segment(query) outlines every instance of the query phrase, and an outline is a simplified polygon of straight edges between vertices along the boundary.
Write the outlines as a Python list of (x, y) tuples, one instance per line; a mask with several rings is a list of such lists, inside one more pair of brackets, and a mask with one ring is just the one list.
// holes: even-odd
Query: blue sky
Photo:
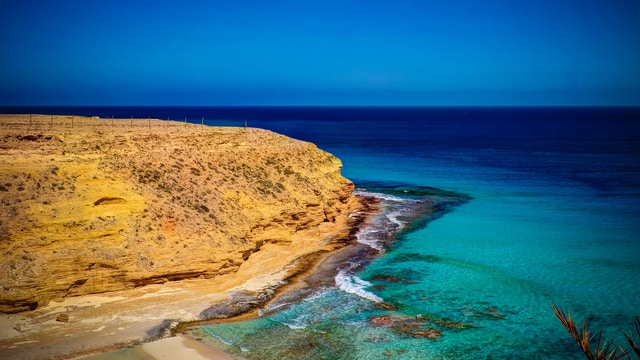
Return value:
[(438, 1), (221, 1), (24, 1), (4, 1), (0, 7), (0, 105), (640, 105), (640, 1), (636, 0)]

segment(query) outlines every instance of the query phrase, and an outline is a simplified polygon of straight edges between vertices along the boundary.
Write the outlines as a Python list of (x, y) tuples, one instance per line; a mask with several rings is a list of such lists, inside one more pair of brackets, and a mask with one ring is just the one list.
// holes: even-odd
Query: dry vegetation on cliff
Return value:
[(60, 123), (52, 127), (48, 117), (4, 117), (0, 139), (0, 242), (1, 264), (0, 312), (12, 312), (33, 309), (54, 298), (116, 290), (149, 284), (195, 277), (210, 278), (236, 270), (240, 264), (267, 243), (288, 244), (297, 231), (317, 229), (343, 215), (352, 190), (352, 184), (338, 174), (341, 166), (338, 159), (308, 143), (293, 140), (268, 131), (255, 129), (205, 127), (158, 121), (100, 120), (74, 117), (72, 129), (68, 117), (56, 117)]
[[(72, 116), (0, 115), (0, 255), (0, 316), (0, 345), (5, 357), (18, 359), (63, 358), (136, 343), (161, 335), (170, 323), (202, 319), (205, 309), (223, 303), (232, 304), (232, 312), (246, 311), (273, 297), (273, 290), (310, 269), (324, 254), (348, 244), (364, 204), (352, 195), (353, 184), (340, 175), (341, 161), (313, 145), (264, 130), (247, 128), (214, 127), (147, 119), (103, 119)], [(236, 298), (243, 298), (242, 304), (234, 304)]]
[(51, 302), (79, 295), (110, 292), (186, 279), (206, 279), (210, 283), (237, 273), (244, 264), (243, 279), (224, 282), (230, 286), (243, 284), (251, 274), (258, 276), (276, 272), (306, 255), (333, 249), (348, 240), (352, 213), (360, 208), (359, 201), (352, 196), (353, 184), (340, 175), (341, 161), (313, 145), (261, 129), (212, 127), (157, 120), (118, 120), (61, 116), (1, 115), (0, 120), (0, 231), (0, 312), (12, 313), (36, 309)]

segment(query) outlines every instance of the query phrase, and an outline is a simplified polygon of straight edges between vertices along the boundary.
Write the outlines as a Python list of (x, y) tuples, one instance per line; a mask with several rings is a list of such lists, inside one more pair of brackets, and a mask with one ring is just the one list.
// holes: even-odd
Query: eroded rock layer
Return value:
[(352, 194), (353, 184), (340, 175), (341, 163), (337, 158), (311, 144), (259, 129), (211, 127), (156, 120), (120, 120), (67, 117), (2, 115), (0, 122), (0, 312), (11, 313), (34, 309), (55, 299), (86, 294), (123, 290), (155, 283), (196, 278), (213, 279), (217, 276), (234, 272), (265, 246), (276, 246), (283, 251), (297, 237), (312, 237), (319, 246), (345, 241), (349, 233), (350, 215), (361, 206)]

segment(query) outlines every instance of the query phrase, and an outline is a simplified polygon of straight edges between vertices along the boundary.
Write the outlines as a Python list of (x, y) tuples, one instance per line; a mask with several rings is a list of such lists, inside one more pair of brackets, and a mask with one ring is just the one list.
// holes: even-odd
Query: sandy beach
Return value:
[(75, 359), (92, 360), (90, 359), (113, 360), (135, 359), (148, 360), (179, 359), (206, 360), (243, 360), (241, 358), (216, 350), (199, 341), (188, 336), (180, 335), (173, 337), (165, 338), (147, 343), (131, 348), (127, 348), (96, 355), (81, 356)]
[(168, 338), (145, 344), (141, 346), (143, 351), (156, 359), (181, 359), (204, 360), (212, 359), (221, 360), (237, 360), (238, 358), (228, 354), (214, 350), (201, 343), (186, 336), (177, 335), (176, 337)]

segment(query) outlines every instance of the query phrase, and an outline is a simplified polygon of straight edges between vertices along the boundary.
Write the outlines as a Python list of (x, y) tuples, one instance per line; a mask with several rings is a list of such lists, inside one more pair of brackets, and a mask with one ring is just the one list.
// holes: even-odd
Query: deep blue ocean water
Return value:
[[(371, 264), (345, 279), (336, 279), (339, 286), (318, 290), (314, 295), (279, 311), (268, 311), (258, 320), (203, 326), (207, 343), (250, 359), (383, 359), (582, 359), (581, 353), (552, 313), (551, 302), (571, 311), (578, 320), (586, 319), (593, 330), (604, 329), (604, 335), (624, 345), (621, 332), (632, 329), (634, 317), (640, 315), (640, 108), (70, 108), (38, 109), (40, 113), (183, 119), (199, 123), (204, 116), (206, 124), (260, 127), (314, 143), (343, 160), (343, 175), (360, 185), (376, 182), (435, 187), (470, 195), (472, 200), (423, 227), (404, 235)], [(443, 332), (435, 340), (398, 330), (398, 326), (375, 326), (376, 316), (387, 316), (395, 322), (423, 330), (421, 320), (427, 318)], [(397, 310), (383, 310), (374, 302), (377, 298), (399, 306)], [(30, 109), (0, 109), (4, 112), (34, 112)], [(401, 281), (388, 281), (390, 273)]]

